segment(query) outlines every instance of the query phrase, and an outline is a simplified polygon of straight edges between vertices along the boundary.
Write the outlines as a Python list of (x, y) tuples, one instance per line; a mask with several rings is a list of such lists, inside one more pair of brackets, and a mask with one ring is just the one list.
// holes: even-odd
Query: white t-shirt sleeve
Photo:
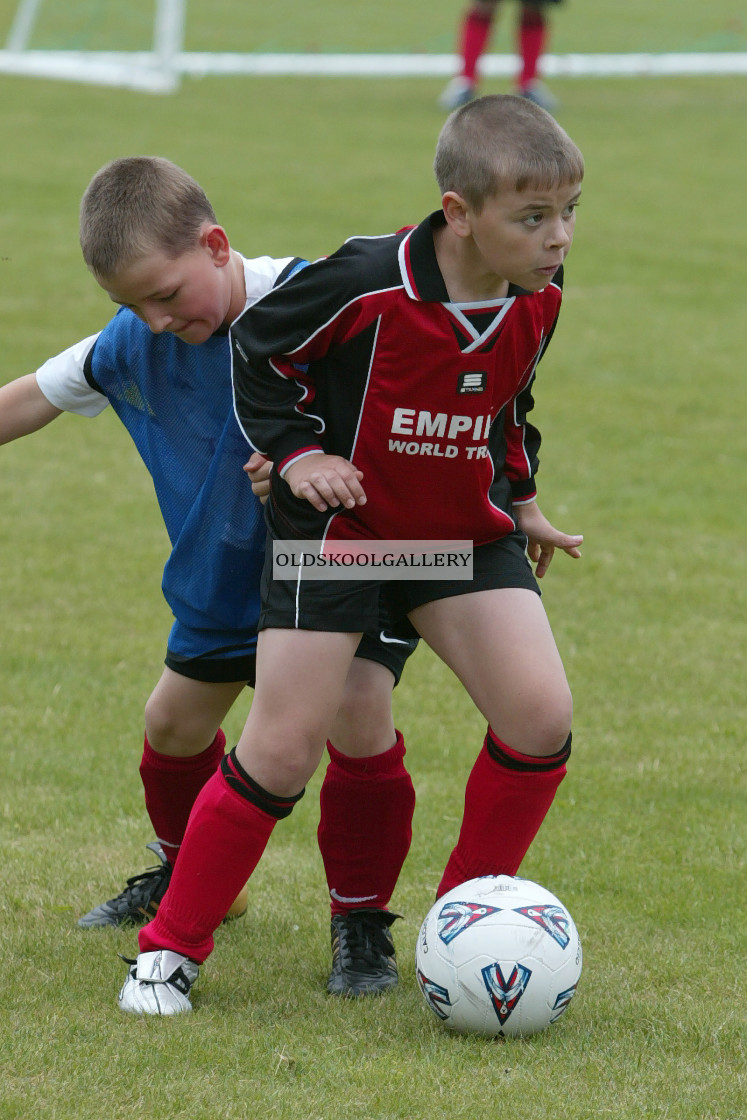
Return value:
[(44, 363), (36, 372), (36, 377), (40, 390), (53, 406), (62, 410), (89, 417), (96, 417), (109, 403), (108, 398), (90, 386), (86, 379), (84, 371), (85, 361), (99, 335), (95, 334), (75, 344)]
[(243, 258), (246, 290), (246, 299), (245, 310), (270, 291), (283, 271), (291, 262), (295, 258), (291, 257), (279, 259), (264, 256), (252, 259)]

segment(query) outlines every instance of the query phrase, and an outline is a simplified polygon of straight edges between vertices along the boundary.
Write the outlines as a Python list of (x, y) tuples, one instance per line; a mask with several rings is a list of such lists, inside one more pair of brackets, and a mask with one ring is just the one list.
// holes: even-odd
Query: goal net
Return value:
[(130, 0), (125, 4), (112, 0), (19, 0), (4, 51), (0, 51), (0, 72), (132, 88), (152, 92), (172, 92), (178, 87), (181, 75), (179, 61), (183, 46), (185, 11), (185, 0)]

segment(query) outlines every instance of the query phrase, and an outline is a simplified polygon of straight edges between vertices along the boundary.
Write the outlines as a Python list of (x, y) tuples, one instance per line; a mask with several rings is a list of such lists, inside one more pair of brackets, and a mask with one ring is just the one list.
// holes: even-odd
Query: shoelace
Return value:
[(164, 884), (162, 893), (164, 893), (170, 877), (170, 869), (165, 866), (151, 868), (127, 879), (127, 886), (119, 895), (109, 901), (108, 905), (112, 906), (118, 903), (133, 904), (149, 903), (162, 883)]
[(362, 916), (358, 918), (350, 917), (339, 931), (340, 953), (348, 967), (358, 962), (370, 965), (379, 963), (382, 956), (389, 957), (394, 954), (394, 947), (384, 927), (367, 917)]

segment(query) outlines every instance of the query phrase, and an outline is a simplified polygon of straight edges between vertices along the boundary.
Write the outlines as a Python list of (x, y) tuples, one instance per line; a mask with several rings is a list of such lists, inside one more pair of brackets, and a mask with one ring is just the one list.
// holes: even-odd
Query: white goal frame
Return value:
[(8, 37), (5, 50), (0, 52), (0, 72), (102, 85), (120, 86), (151, 92), (169, 93), (177, 90), (181, 77), (180, 61), (183, 51), (185, 20), (185, 0), (154, 0), (153, 38), (150, 51), (115, 52), (30, 49), (29, 45), (43, 0), (20, 0)]
[[(183, 52), (187, 0), (155, 0), (151, 51), (106, 51), (31, 49), (29, 45), (43, 0), (20, 0), (4, 51), (0, 49), (0, 73), (5, 73), (129, 88), (154, 93), (170, 93), (178, 90), (182, 76), (201, 77), (209, 75), (360, 77), (452, 77), (460, 62), (454, 54), (371, 54)], [(585, 54), (547, 55), (542, 58), (542, 71), (545, 77), (618, 77), (747, 74), (747, 52)], [(513, 77), (521, 61), (513, 54), (488, 54), (481, 59), (480, 70), (483, 77)], [(45, 0), (60, 4), (67, 0)]]

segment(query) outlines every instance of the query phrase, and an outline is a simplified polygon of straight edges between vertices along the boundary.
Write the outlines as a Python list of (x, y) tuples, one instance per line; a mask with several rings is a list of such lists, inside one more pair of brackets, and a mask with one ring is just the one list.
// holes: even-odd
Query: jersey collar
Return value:
[(442, 211), (436, 211), (411, 230), (400, 245), (399, 254), (400, 271), (405, 289), (410, 297), (418, 301), (449, 302), (449, 296), (437, 260), (434, 239), (434, 231), (445, 224), (445, 218)]
[[(410, 297), (418, 301), (447, 303), (451, 302), (443, 277), (440, 271), (435, 250), (434, 233), (447, 224), (442, 209), (432, 213), (417, 226), (411, 229), (400, 244), (399, 253), (399, 263), (403, 284)], [(534, 293), (510, 283), (506, 298), (532, 294)]]

